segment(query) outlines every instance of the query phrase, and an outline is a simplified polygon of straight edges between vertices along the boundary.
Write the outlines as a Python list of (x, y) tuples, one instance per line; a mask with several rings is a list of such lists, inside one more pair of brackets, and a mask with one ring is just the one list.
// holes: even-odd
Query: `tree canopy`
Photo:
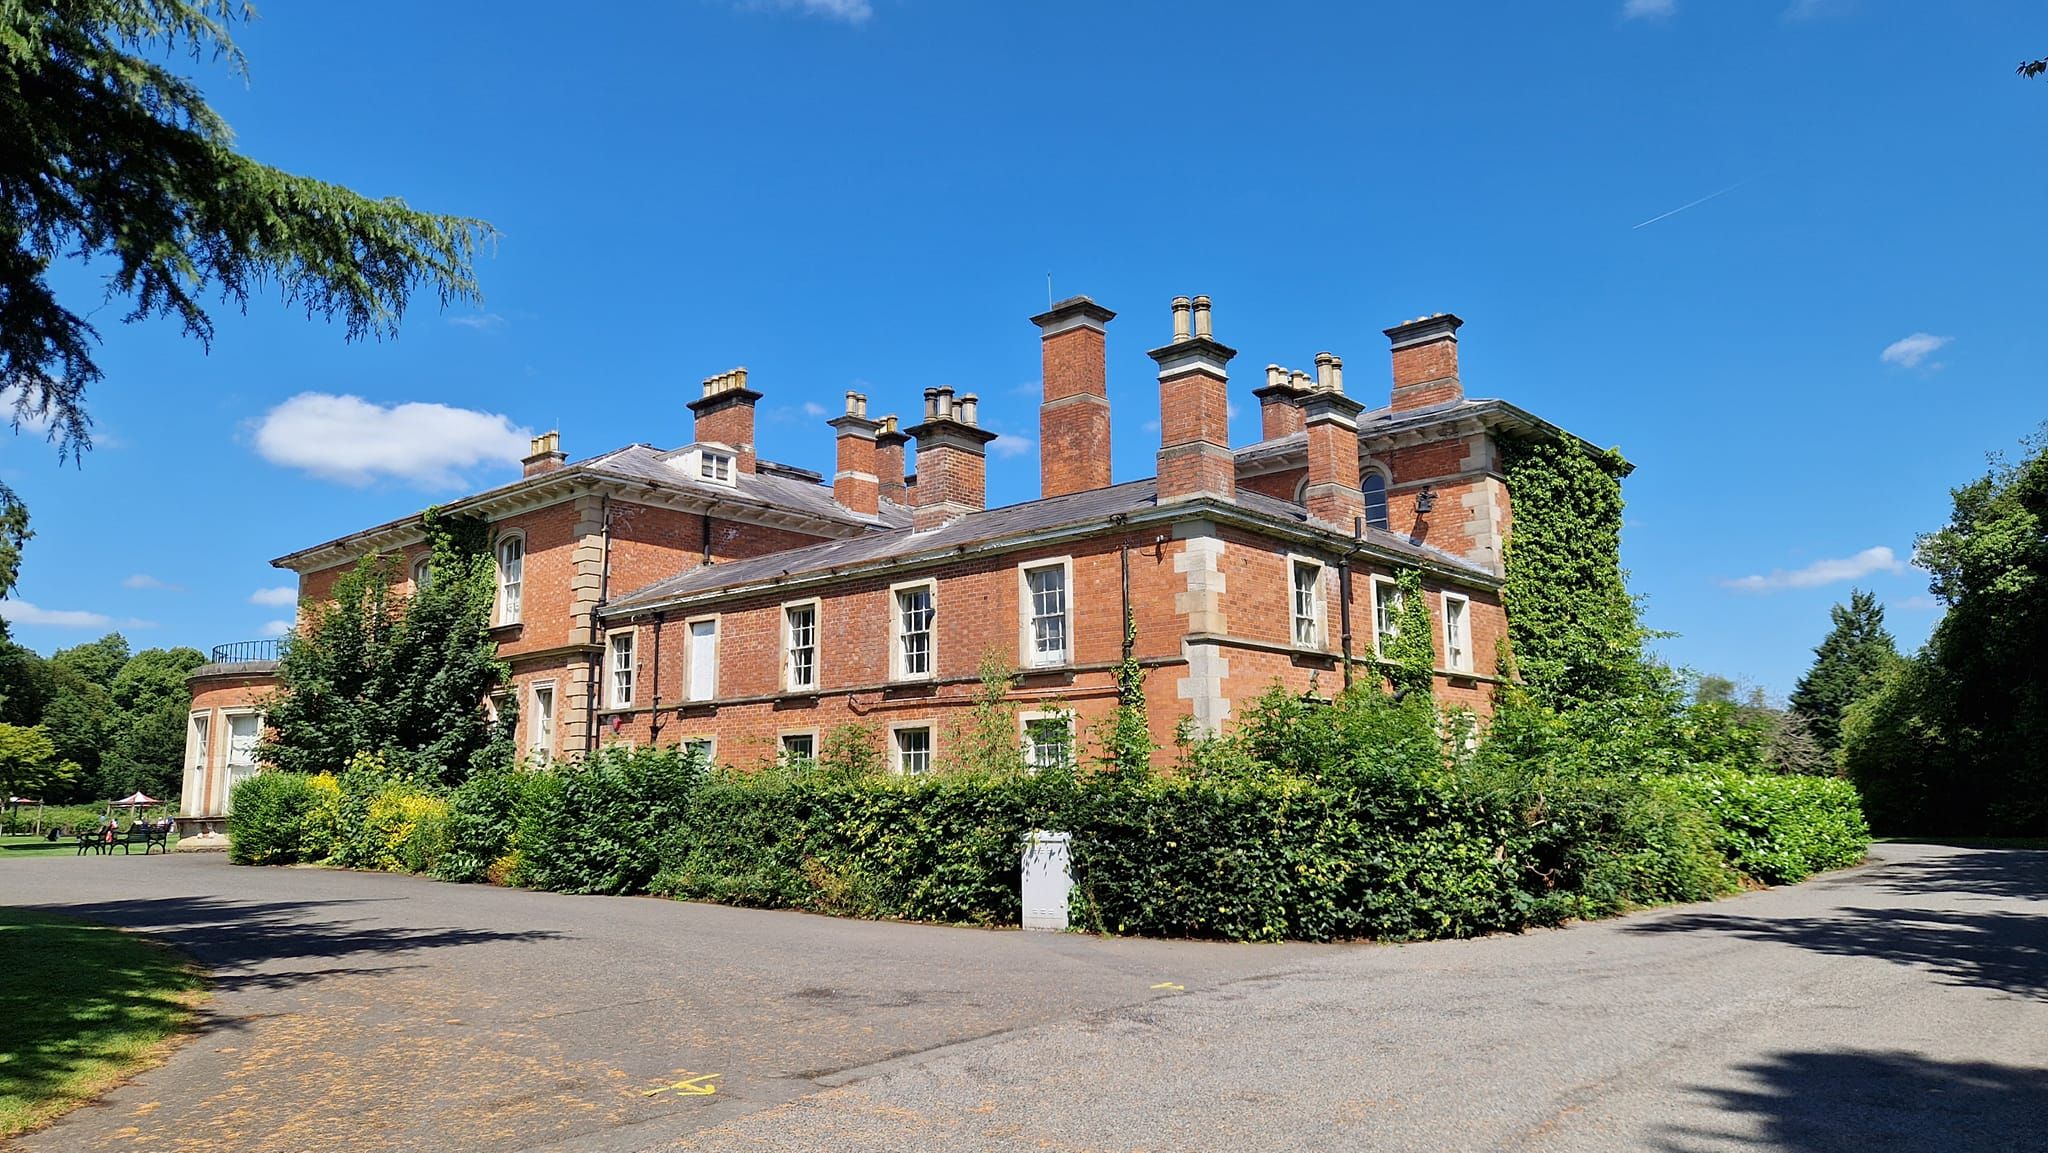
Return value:
[(1900, 659), (1892, 636), (1884, 627), (1884, 610), (1873, 593), (1853, 589), (1849, 603), (1831, 607), (1832, 629), (1816, 649), (1814, 664), (1797, 682), (1789, 699), (1792, 710), (1803, 719), (1822, 748), (1831, 752), (1839, 746), (1841, 717), (1851, 704), (1876, 690), (1884, 674)]
[(1916, 564), (1932, 573), (1931, 591), (1949, 607), (1921, 652), (1886, 676), (1877, 691), (1849, 708), (1842, 729), (1844, 763), (1868, 801), (1873, 824), (1884, 829), (1930, 833), (1987, 833), (2048, 834), (2048, 669), (2039, 658), (2048, 645), (2048, 424), (2024, 443), (2028, 454), (2016, 463), (1997, 457), (1984, 477), (1954, 490), (1950, 523), (1916, 542)]
[[(62, 458), (91, 447), (85, 390), (102, 376), (92, 354), (99, 334), (83, 316), (59, 302), (46, 274), (61, 255), (106, 267), (107, 295), (129, 303), (124, 321), (175, 317), (187, 334), (210, 346), (214, 330), (205, 305), (210, 296), (241, 308), (257, 292), (275, 290), (287, 304), (343, 325), (347, 339), (393, 334), (415, 290), (431, 291), (442, 304), (479, 297), (471, 264), (478, 247), (495, 235), (483, 221), (414, 210), (396, 198), (369, 198), (334, 184), (282, 171), (236, 153), (229, 128), (194, 83), (166, 66), (166, 57), (212, 62), (245, 79), (248, 63), (230, 35), (231, 26), (254, 18), (250, 7), (232, 0), (13, 0), (0, 4), (0, 222), (0, 388), (17, 430), (25, 420), (46, 424)], [(0, 491), (0, 594), (10, 582), (9, 495)]]

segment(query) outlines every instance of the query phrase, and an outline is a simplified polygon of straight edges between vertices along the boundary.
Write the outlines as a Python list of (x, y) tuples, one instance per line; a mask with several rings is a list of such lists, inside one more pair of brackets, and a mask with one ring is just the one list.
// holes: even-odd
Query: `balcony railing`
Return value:
[(285, 637), (272, 639), (240, 641), (213, 646), (209, 662), (217, 664), (229, 663), (274, 662), (280, 659), (287, 644)]

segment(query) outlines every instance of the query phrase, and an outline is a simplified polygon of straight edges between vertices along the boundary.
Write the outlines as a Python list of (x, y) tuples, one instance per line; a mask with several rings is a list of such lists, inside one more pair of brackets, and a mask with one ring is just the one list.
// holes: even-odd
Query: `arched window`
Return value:
[(1361, 477), (1365, 520), (1368, 526), (1384, 530), (1389, 528), (1389, 522), (1386, 478), (1380, 472), (1368, 470)]
[(520, 623), (522, 616), (524, 541), (523, 535), (509, 534), (500, 539), (496, 547), (498, 588), (495, 623), (499, 625), (511, 625)]
[(431, 582), (431, 556), (424, 556), (414, 562), (410, 570), (412, 583), (416, 592), (427, 588)]

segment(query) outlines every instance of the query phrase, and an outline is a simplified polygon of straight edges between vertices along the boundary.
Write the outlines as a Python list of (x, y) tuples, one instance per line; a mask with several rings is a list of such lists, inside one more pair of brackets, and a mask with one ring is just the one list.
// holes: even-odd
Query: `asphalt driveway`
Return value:
[(637, 899), (565, 897), (336, 871), (235, 869), (218, 858), (58, 858), (0, 863), (0, 899), (159, 932), (219, 972), (209, 1027), (162, 1067), (19, 1145), (25, 1150), (240, 1150), (1027, 1149), (2040, 1150), (2048, 1132), (2048, 853), (1889, 845), (1872, 865), (1790, 888), (1528, 936), (1393, 947), (1225, 946), (879, 924)]

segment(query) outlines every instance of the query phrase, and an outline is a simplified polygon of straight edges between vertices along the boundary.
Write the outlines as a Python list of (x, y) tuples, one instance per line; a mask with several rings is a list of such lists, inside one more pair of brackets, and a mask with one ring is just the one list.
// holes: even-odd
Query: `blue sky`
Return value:
[[(415, 309), (398, 340), (358, 345), (267, 298), (221, 311), (210, 356), (167, 324), (121, 325), (119, 303), (98, 309), (105, 380), (90, 394), (100, 445), (73, 469), (31, 432), (0, 442), (0, 475), (29, 502), (37, 533), (9, 614), (17, 639), (46, 651), (120, 626), (138, 646), (258, 637), (291, 615), (269, 558), (514, 476), (527, 433), (559, 426), (572, 458), (635, 441), (682, 443), (702, 377), (744, 363), (763, 392), (763, 455), (829, 469), (828, 410), (847, 387), (865, 387), (875, 411), (908, 411), (936, 383), (979, 392), (999, 439), (991, 503), (1035, 496), (1037, 336), (1025, 319), (1056, 294), (1088, 293), (1121, 314), (1109, 336), (1117, 479), (1151, 475), (1158, 401), (1145, 350), (1165, 341), (1173, 294), (1210, 293), (1219, 338), (1239, 349), (1237, 440), (1256, 440), (1259, 369), (1337, 351), (1352, 393), (1377, 404), (1387, 389), (1385, 325), (1432, 310), (1460, 313), (1467, 391), (1509, 399), (1633, 459), (1625, 559), (1671, 660), (1786, 691), (1854, 580), (1878, 591), (1903, 642), (1917, 645), (1935, 618), (1923, 574), (1906, 567), (1914, 535), (1943, 521), (1948, 490), (2048, 416), (2040, 312), (2048, 84), (2013, 77), (2019, 59), (2048, 54), (2048, 12), (2037, 5), (1616, 0), (1550, 5), (959, 4), (932, 0), (694, 0), (628, 19), (520, 3), (273, 5), (239, 36), (253, 61), (250, 85), (192, 64), (252, 156), (421, 207), (486, 217), (504, 237), (482, 264), (483, 309)], [(84, 308), (101, 292), (93, 270), (64, 268), (59, 283)]]

